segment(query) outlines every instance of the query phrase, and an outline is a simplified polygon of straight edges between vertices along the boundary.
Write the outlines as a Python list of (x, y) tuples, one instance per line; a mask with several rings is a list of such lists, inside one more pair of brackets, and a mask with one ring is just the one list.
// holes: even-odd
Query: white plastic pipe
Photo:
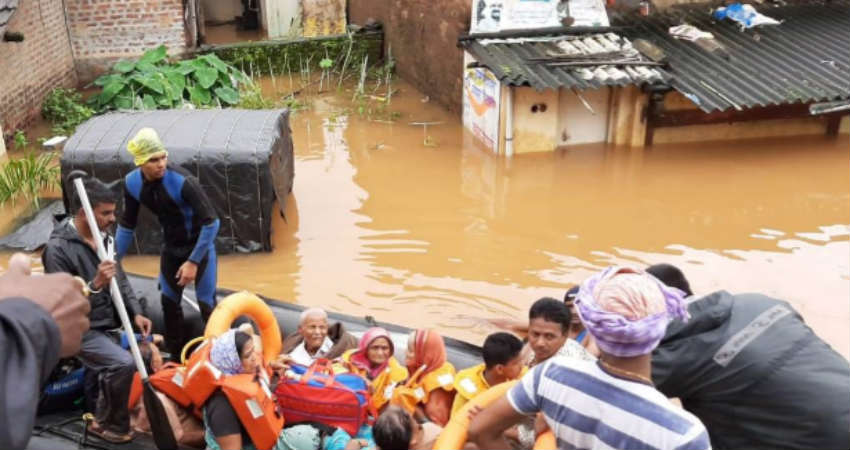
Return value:
[(511, 157), (513, 156), (513, 118), (514, 114), (513, 103), (513, 97), (514, 91), (513, 87), (508, 86), (506, 100), (506, 109), (505, 152), (506, 156)]

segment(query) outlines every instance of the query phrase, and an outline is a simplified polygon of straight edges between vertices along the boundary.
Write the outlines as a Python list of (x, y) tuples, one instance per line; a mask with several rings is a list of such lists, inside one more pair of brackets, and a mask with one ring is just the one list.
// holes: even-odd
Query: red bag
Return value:
[(354, 437), (363, 424), (371, 424), (377, 415), (371, 406), (371, 398), (366, 380), (356, 375), (350, 373), (334, 375), (330, 362), (325, 359), (319, 359), (308, 368), (303, 366), (293, 365), (291, 371), (297, 375), (293, 378), (285, 378), (281, 379), (275, 392), (278, 404), (287, 424), (309, 421), (319, 422), (334, 427), (341, 428)]

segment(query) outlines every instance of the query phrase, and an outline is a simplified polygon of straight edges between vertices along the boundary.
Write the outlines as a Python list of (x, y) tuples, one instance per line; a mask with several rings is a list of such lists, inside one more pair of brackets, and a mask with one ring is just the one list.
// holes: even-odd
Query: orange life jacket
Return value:
[[(162, 393), (166, 395), (182, 407), (186, 408), (193, 404), (184, 388), (184, 384), (186, 372), (185, 367), (169, 361), (160, 370), (150, 375), (149, 380), (152, 386)], [(128, 406), (131, 410), (137, 404), (142, 394), (142, 385), (140, 375), (135, 372), (131, 388)]]
[(283, 415), (279, 413), (265, 377), (251, 374), (239, 374), (223, 377), (220, 386), (250, 437), (255, 447), (260, 450), (269, 450), (274, 446), (283, 427), (284, 421)]
[(209, 355), (212, 344), (208, 341), (203, 344), (190, 356), (185, 369), (184, 391), (193, 404), (199, 407), (205, 404), (208, 398), (219, 388), (223, 391), (257, 449), (268, 450), (273, 447), (284, 424), (283, 416), (278, 412), (268, 385), (267, 369), (262, 369), (264, 376), (249, 374), (225, 375), (209, 361)]

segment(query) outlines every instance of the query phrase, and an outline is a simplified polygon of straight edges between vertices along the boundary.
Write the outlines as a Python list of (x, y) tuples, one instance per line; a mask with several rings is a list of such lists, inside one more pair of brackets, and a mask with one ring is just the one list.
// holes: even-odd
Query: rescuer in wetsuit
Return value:
[(195, 283), (197, 300), (205, 323), (216, 304), (215, 291), (217, 272), (217, 262), (214, 243), (219, 227), (219, 220), (209, 200), (202, 190), (197, 179), (181, 168), (167, 166), (167, 153), (155, 130), (143, 127), (128, 144), (127, 148), (138, 167), (126, 176), (124, 182), (124, 212), (116, 231), (116, 256), (119, 260), (125, 254), (133, 240), (140, 205), (144, 205), (156, 215), (163, 231), (163, 241), (160, 264), (159, 285), (162, 295), (161, 299), (165, 324), (165, 339), (169, 352), (173, 355), (178, 355), (189, 336), (185, 336), (184, 318), (181, 304), (183, 288), (191, 282)]

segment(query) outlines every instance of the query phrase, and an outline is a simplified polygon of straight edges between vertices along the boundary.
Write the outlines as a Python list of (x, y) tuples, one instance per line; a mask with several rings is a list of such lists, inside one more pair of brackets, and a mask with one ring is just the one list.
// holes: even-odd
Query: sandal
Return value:
[(88, 432), (103, 440), (111, 443), (120, 444), (127, 443), (133, 440), (134, 436), (132, 433), (122, 434), (105, 429), (95, 422), (93, 420), (88, 426)]

